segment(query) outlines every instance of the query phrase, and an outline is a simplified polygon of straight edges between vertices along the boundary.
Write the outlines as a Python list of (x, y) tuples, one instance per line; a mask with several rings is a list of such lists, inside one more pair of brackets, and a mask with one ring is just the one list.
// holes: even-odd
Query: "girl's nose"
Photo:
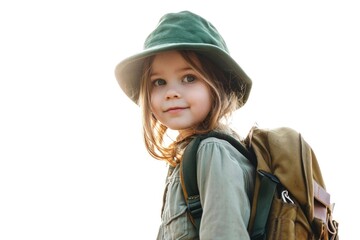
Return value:
[(170, 88), (166, 93), (166, 99), (168, 99), (179, 98), (180, 96), (180, 95), (179, 91), (174, 88)]

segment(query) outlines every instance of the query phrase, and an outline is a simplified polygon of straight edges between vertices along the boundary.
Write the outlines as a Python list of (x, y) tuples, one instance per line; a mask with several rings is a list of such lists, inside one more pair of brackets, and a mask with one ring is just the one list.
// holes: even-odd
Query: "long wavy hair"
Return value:
[[(210, 88), (212, 103), (212, 107), (208, 115), (202, 123), (184, 131), (170, 144), (166, 144), (165, 138), (168, 128), (164, 125), (152, 114), (150, 93), (151, 83), (150, 78), (152, 71), (152, 64), (154, 56), (148, 57), (144, 63), (139, 96), (139, 104), (142, 110), (143, 134), (145, 145), (150, 155), (156, 159), (167, 161), (170, 165), (174, 166), (180, 162), (182, 152), (194, 135), (206, 133), (210, 131), (215, 130), (226, 132), (231, 132), (231, 129), (222, 121), (228, 119), (233, 111), (237, 109), (239, 105), (242, 105), (242, 100), (244, 93), (240, 94), (235, 94), (231, 89), (231, 74), (223, 71), (208, 58), (194, 51), (181, 50), (179, 52), (192, 69), (199, 74)], [(243, 90), (245, 90), (245, 85), (242, 86)]]

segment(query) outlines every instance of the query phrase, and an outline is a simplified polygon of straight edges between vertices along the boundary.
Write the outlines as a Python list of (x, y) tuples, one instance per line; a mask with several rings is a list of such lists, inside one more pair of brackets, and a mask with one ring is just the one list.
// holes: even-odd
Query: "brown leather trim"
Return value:
[(320, 219), (325, 223), (327, 223), (327, 213), (328, 209), (330, 206), (330, 194), (326, 192), (327, 191), (323, 188), (314, 180), (313, 182), (314, 192), (314, 217)]
[(322, 187), (314, 180), (313, 179), (314, 194), (314, 198), (325, 206), (328, 207), (330, 206), (330, 194), (326, 192), (326, 190)]

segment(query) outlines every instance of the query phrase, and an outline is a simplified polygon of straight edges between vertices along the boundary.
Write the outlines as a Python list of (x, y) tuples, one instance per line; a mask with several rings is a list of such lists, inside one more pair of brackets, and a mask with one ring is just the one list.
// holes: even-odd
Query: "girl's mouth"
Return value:
[(168, 109), (164, 111), (167, 113), (176, 113), (180, 112), (185, 109), (186, 109), (188, 108), (180, 107), (171, 107), (173, 108), (168, 108)]

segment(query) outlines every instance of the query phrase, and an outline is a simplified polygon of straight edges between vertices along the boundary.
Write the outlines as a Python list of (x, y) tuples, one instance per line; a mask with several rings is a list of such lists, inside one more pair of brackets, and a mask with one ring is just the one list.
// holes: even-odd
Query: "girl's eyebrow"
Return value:
[(180, 69), (176, 72), (181, 72), (191, 70), (193, 70), (193, 68), (189, 67), (185, 67)]
[[(193, 68), (187, 66), (179, 69), (178, 69), (174, 72), (179, 73), (186, 71), (193, 70)], [(150, 75), (150, 77), (153, 77), (155, 74), (155, 76), (157, 75), (161, 75), (161, 74), (156, 72), (152, 72)]]
[(155, 72), (153, 73), (150, 74), (150, 79), (153, 78), (154, 78), (154, 75), (156, 77), (161, 75)]

